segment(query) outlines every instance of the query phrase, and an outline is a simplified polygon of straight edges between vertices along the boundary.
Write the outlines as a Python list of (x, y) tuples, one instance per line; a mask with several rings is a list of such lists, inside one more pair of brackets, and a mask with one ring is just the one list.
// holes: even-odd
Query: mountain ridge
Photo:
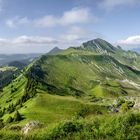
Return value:
[[(20, 133), (22, 128), (32, 121), (37, 122), (44, 125), (44, 127), (36, 131), (51, 128), (53, 132), (56, 132), (56, 124), (59, 124), (61, 129), (63, 125), (59, 123), (65, 120), (75, 120), (79, 122), (84, 119), (84, 123), (90, 120), (99, 118), (107, 120), (107, 118), (115, 117), (117, 120), (117, 115), (124, 117), (123, 111), (132, 112), (138, 109), (136, 102), (140, 101), (139, 95), (140, 91), (140, 56), (130, 51), (130, 52), (120, 49), (112, 47), (110, 44), (98, 39), (94, 42), (90, 41), (86, 44), (87, 48), (82, 49), (82, 44), (79, 48), (75, 47), (71, 47), (65, 50), (56, 53), (52, 55), (43, 55), (31, 63), (21, 71), (20, 75), (0, 91), (0, 113), (2, 121), (7, 129), (12, 132), (11, 128), (18, 128), (17, 132)], [(66, 123), (66, 127), (63, 132), (64, 132), (67, 127), (71, 130), (74, 126), (73, 123)], [(98, 42), (100, 49), (96, 46)], [(48, 135), (48, 131), (44, 133), (48, 136)], [(18, 113), (19, 118), (15, 117)], [(133, 68), (137, 65), (137, 69)], [(55, 126), (53, 130), (52, 126)], [(110, 124), (113, 123), (109, 121)]]

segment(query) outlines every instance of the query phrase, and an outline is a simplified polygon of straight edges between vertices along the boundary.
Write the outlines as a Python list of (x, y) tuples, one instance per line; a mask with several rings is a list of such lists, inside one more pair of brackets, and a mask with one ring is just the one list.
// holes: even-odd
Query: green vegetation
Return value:
[[(140, 55), (133, 52), (126, 52), (120, 48), (116, 48), (104, 40), (96, 39), (85, 43), (81, 46), (77, 48), (73, 47), (63, 51), (62, 50), (52, 54), (42, 56), (37, 60), (33, 62), (21, 71), (13, 78), (0, 90), (0, 139), (9, 140), (13, 139), (37, 140), (64, 140), (71, 140), (69, 139), (78, 140), (95, 139), (99, 140), (103, 139), (108, 140), (123, 140), (132, 139), (136, 140), (140, 139), (140, 115), (138, 111), (140, 98), (139, 91), (140, 93)], [(14, 65), (19, 65), (19, 63), (14, 63)]]
[(0, 88), (2, 91), (3, 87), (7, 86), (10, 82), (18, 76), (20, 71), (15, 67), (0, 67)]
[(9, 140), (10, 138), (13, 140), (20, 140), (21, 138), (25, 140), (71, 140), (94, 139), (98, 140), (103, 139), (115, 140), (113, 139), (120, 140), (133, 139), (135, 140), (140, 139), (140, 114), (136, 114), (130, 113), (128, 114), (116, 116), (105, 116), (102, 118), (93, 118), (89, 120), (85, 119), (75, 120), (67, 120), (57, 124), (55, 126), (47, 128), (40, 128), (39, 130), (31, 131), (28, 135), (24, 135), (19, 132), (20, 131), (9, 130), (3, 129), (0, 133), (0, 138)]

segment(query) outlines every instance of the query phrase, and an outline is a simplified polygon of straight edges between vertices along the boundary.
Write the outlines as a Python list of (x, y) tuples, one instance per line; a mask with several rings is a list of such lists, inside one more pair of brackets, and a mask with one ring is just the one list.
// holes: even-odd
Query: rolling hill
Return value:
[[(139, 138), (139, 131), (135, 128), (139, 128), (140, 116), (136, 107), (136, 100), (140, 102), (140, 55), (134, 52), (122, 50), (120, 47), (115, 47), (100, 38), (83, 43), (80, 47), (72, 47), (62, 51), (57, 51), (57, 53), (49, 54), (44, 55), (34, 61), (25, 68), (16, 79), (13, 80), (9, 85), (4, 87), (0, 94), (0, 113), (2, 126), (2, 130), (0, 130), (0, 134), (1, 138), (7, 138), (12, 136), (16, 139), (23, 137), (26, 139), (74, 139), (113, 139), (113, 134), (116, 139)], [(27, 135), (21, 135), (22, 128), (30, 121), (38, 122), (44, 126), (35, 131), (35, 133), (32, 132)], [(128, 130), (137, 132), (130, 135), (123, 135), (128, 131), (122, 126), (124, 120), (128, 126)], [(122, 131), (115, 132), (117, 129)], [(7, 136), (5, 133), (7, 130)], [(132, 120), (133, 126), (131, 123)]]

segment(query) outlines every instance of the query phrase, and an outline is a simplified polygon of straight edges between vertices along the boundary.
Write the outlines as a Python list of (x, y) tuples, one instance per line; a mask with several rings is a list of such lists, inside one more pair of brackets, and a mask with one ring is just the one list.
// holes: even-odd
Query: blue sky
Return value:
[(140, 46), (140, 31), (139, 27), (140, 21), (139, 15), (140, 11), (140, 0), (0, 0), (0, 53), (23, 53), (42, 52), (46, 52), (55, 46), (62, 48), (66, 48), (70, 46), (74, 46), (79, 45), (83, 42), (91, 39), (98, 38), (102, 38), (116, 45), (117, 44), (121, 45), (124, 49), (128, 49), (138, 47)]

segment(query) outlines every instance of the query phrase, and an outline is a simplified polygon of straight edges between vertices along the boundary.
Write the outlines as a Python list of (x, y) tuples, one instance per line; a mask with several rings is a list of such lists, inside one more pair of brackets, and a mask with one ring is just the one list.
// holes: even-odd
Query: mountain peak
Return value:
[(92, 39), (95, 41), (106, 41), (100, 38)]
[(58, 53), (62, 51), (62, 49), (60, 49), (60, 48), (56, 46), (57, 47), (55, 47), (46, 54), (49, 54), (50, 55)]
[(118, 48), (116, 48), (112, 45), (106, 41), (102, 39), (98, 38), (96, 39), (95, 39), (88, 41), (84, 43), (83, 44), (84, 49), (90, 50), (91, 51), (95, 51), (101, 53), (115, 53), (115, 50)]

